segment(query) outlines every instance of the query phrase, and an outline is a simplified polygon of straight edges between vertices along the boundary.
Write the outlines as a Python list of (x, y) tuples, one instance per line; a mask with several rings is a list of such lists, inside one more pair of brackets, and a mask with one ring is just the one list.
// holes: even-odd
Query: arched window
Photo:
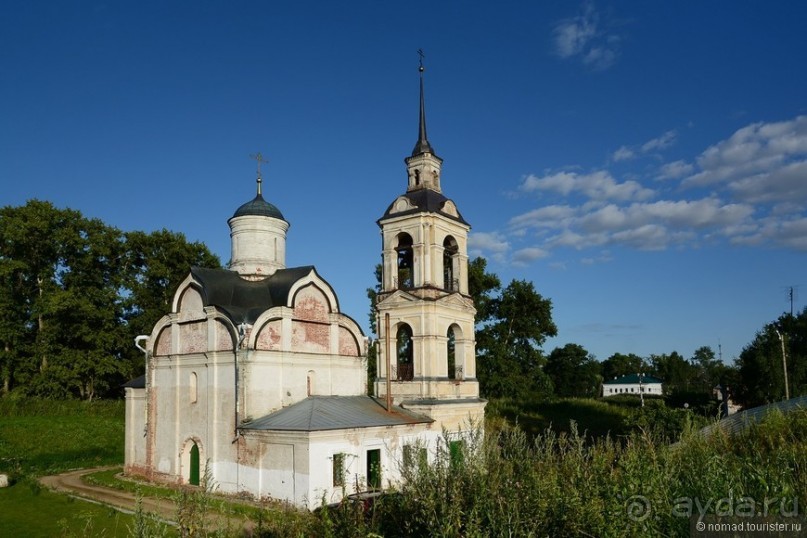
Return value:
[(449, 379), (456, 379), (456, 356), (455, 333), (453, 327), (449, 327), (447, 334), (447, 375)]
[(397, 380), (402, 381), (409, 381), (413, 379), (413, 353), (412, 330), (408, 325), (402, 324), (398, 329), (396, 337), (397, 371)]
[(411, 236), (405, 233), (399, 233), (396, 250), (397, 252), (397, 289), (411, 289), (414, 285), (413, 264), (413, 242)]
[(443, 243), (443, 267), (444, 289), (454, 291), (459, 291), (458, 270), (458, 246), (456, 241), (452, 236), (447, 236)]

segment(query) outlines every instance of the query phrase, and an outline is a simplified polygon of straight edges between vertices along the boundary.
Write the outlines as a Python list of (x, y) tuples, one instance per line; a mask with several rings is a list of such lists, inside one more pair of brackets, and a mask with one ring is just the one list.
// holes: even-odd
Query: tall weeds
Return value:
[[(807, 411), (797, 411), (786, 416), (774, 415), (732, 438), (720, 433), (707, 438), (690, 431), (684, 433), (680, 442), (671, 446), (668, 436), (651, 428), (634, 432), (618, 442), (608, 436), (591, 442), (573, 425), (569, 434), (547, 431), (531, 440), (517, 427), (502, 425), (467, 445), (461, 464), (448, 451), (448, 438), (438, 447), (435, 460), (430, 465), (404, 470), (405, 480), (398, 490), (379, 499), (366, 513), (362, 536), (370, 532), (385, 536), (484, 537), (541, 536), (687, 536), (690, 520), (682, 515), (688, 499), (693, 515), (698, 516), (696, 501), (714, 513), (715, 503), (722, 499), (752, 498), (759, 512), (765, 499), (796, 499), (807, 503)], [(357, 536), (355, 521), (328, 519), (328, 536)]]

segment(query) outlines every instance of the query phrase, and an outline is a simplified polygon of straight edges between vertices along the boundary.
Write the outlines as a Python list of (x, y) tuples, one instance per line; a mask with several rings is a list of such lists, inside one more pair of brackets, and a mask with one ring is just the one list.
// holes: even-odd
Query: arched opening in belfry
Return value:
[(452, 291), (459, 291), (459, 249), (456, 241), (452, 236), (447, 236), (443, 243), (443, 267), (444, 289)]
[(396, 289), (406, 289), (414, 287), (413, 241), (411, 236), (406, 233), (400, 233), (397, 237), (397, 244), (396, 248), (397, 256), (397, 266)]
[(396, 367), (395, 378), (399, 381), (408, 381), (413, 380), (414, 374), (412, 328), (406, 324), (401, 324), (397, 330), (396, 339)]

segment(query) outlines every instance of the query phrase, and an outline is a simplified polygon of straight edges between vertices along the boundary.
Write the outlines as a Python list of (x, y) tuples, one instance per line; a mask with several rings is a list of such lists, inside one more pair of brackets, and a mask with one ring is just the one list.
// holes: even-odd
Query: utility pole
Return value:
[(641, 407), (644, 407), (644, 403), (643, 380), (643, 375), (641, 372), (637, 374), (639, 379), (640, 399), (641, 403)]
[(787, 369), (786, 357), (784, 337), (777, 327), (776, 332), (780, 340), (782, 357), (784, 378), (785, 390), (785, 399), (789, 401), (789, 389)]

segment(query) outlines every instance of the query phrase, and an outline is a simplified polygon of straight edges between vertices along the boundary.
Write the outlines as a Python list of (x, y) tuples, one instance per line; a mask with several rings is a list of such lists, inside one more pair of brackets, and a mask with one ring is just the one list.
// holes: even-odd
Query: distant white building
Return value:
[(662, 380), (653, 376), (642, 374), (631, 374), (603, 382), (603, 397), (615, 396), (620, 394), (649, 395), (655, 395), (659, 396), (663, 395)]
[(378, 221), (382, 237), (383, 274), (376, 309), (379, 336), (376, 398), (367, 397), (366, 340), (358, 324), (340, 311), (336, 293), (312, 266), (287, 268), (285, 263), (287, 222), (277, 207), (262, 198), (260, 172), (256, 198), (242, 205), (228, 221), (233, 250), (229, 270), (194, 268), (176, 291), (171, 309), (139, 343), (146, 355), (146, 374), (126, 385), (125, 472), (169, 483), (199, 485), (206, 474), (222, 492), (251, 494), (256, 497), (285, 500), (306, 508), (339, 501), (344, 493), (381, 489), (400, 480), (401, 462), (432, 458), (446, 431), (452, 454), (461, 447), (471, 425), (481, 426), (485, 408), (475, 376), (474, 305), (468, 293), (467, 235), (470, 228), (452, 201), (442, 194), (440, 182), (441, 161), (426, 138), (421, 68), (419, 138), (411, 155), (406, 158), (408, 188), (396, 198)]

